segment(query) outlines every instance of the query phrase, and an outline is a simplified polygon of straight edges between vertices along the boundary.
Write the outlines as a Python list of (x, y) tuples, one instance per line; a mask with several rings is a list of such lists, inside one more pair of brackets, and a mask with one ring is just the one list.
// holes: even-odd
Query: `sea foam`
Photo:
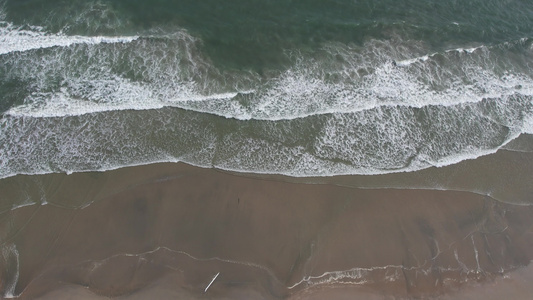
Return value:
[(58, 172), (101, 171), (125, 166), (167, 161), (181, 161), (197, 165), (246, 172), (283, 174), (293, 176), (329, 176), (343, 174), (379, 174), (414, 171), (433, 166), (444, 166), (494, 152), (520, 134), (531, 132), (533, 81), (526, 67), (505, 51), (531, 51), (528, 39), (500, 45), (432, 52), (424, 45), (405, 41), (369, 40), (364, 45), (326, 44), (315, 53), (286, 52), (292, 64), (284, 70), (268, 72), (265, 77), (248, 70), (220, 70), (202, 53), (202, 41), (183, 30), (157, 36), (133, 37), (126, 43), (120, 41), (91, 43), (84, 38), (43, 33), (41, 28), (16, 29), (15, 40), (25, 41), (19, 33), (25, 30), (36, 36), (33, 41), (69, 41), (49, 47), (39, 46), (40, 51), (10, 51), (0, 56), (2, 72), (6, 78), (29, 82), (23, 102), (14, 104), (2, 114), (0, 137), (2, 177), (18, 174), (36, 174)]
[(55, 34), (47, 33), (41, 26), (15, 26), (14, 24), (3, 21), (0, 21), (0, 55), (4, 55), (13, 52), (21, 52), (30, 50), (54, 47), (66, 47), (71, 45), (84, 43), (85, 44), (116, 43), (127, 43), (136, 40), (138, 36), (117, 37), (107, 36), (69, 36), (61, 33)]
[[(449, 106), (464, 103), (474, 103), (490, 98), (499, 98), (516, 94), (533, 96), (533, 81), (517, 63), (498, 54), (498, 49), (482, 46), (465, 51), (456, 49), (409, 59), (398, 59), (411, 53), (406, 50), (401, 51), (391, 50), (391, 44), (372, 40), (362, 47), (352, 47), (338, 44), (325, 46), (316, 57), (304, 57), (298, 54), (291, 54), (295, 65), (264, 80), (252, 72), (230, 72), (218, 70), (199, 50), (198, 40), (184, 31), (169, 37), (131, 37), (132, 46), (120, 47), (116, 45), (57, 49), (42, 54), (14, 55), (6, 60), (10, 76), (34, 80), (35, 92), (29, 94), (21, 106), (11, 108), (8, 114), (40, 117), (91, 113), (103, 111), (155, 109), (169, 106), (243, 120), (284, 120), (308, 117), (313, 115), (354, 112), (387, 106), (423, 107), (429, 105)], [(53, 87), (45, 80), (52, 75), (62, 78), (61, 86)], [(485, 64), (491, 60), (493, 65), (508, 65), (510, 68), (499, 70)], [(66, 45), (76, 45), (78, 38), (65, 38)], [(125, 70), (117, 74), (116, 65), (126, 66)], [(87, 68), (81, 74), (79, 67)], [(126, 72), (135, 75), (125, 77)], [(51, 88), (54, 92), (42, 92)], [(162, 47), (170, 47), (163, 52)]]

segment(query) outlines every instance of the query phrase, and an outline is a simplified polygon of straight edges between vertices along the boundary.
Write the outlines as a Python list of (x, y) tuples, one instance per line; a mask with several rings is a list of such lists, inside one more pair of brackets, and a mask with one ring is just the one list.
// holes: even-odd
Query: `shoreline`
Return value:
[[(1, 215), (3, 248), (14, 247), (18, 257), (3, 251), (5, 272), (0, 279), (2, 283), (9, 282), (15, 274), (14, 264), (19, 275), (14, 293), (22, 299), (56, 294), (66, 288), (70, 292), (81, 289), (96, 295), (132, 298), (149, 293), (181, 293), (192, 298), (297, 298), (308, 292), (321, 288), (349, 284), (376, 296), (415, 297), (438, 297), (479, 283), (494, 281), (528, 264), (533, 258), (533, 237), (529, 228), (533, 227), (533, 206), (511, 205), (471, 192), (398, 189), (359, 189), (329, 184), (304, 184), (237, 176), (216, 170), (199, 168), (183, 164), (159, 164), (117, 170), (113, 172), (47, 176), (45, 180), (25, 186), (28, 195), (42, 196), (46, 204), (39, 203), (10, 210), (5, 206)], [(164, 288), (166, 277), (178, 279), (175, 288)], [(1, 194), (16, 196), (18, 191), (8, 190), (8, 185), (0, 185)], [(204, 296), (203, 290), (218, 271), (219, 275)]]
[[(20, 207), (43, 202), (55, 188), (63, 188), (72, 181), (81, 191), (71, 190), (70, 193), (91, 194), (83, 199), (72, 195), (76, 201), (63, 199), (55, 204), (78, 207), (87, 205), (94, 200), (135, 184), (140, 184), (147, 180), (168, 180), (180, 173), (184, 166), (226, 174), (238, 177), (270, 181), (303, 184), (333, 185), (341, 187), (365, 189), (401, 189), (428, 190), (457, 191), (470, 192), (489, 197), (503, 203), (526, 205), (533, 205), (533, 185), (529, 184), (533, 168), (533, 151), (520, 151), (501, 149), (498, 152), (472, 160), (463, 161), (457, 164), (439, 168), (433, 167), (413, 172), (376, 175), (340, 175), (329, 177), (292, 177), (284, 175), (234, 172), (221, 169), (200, 167), (181, 162), (173, 163), (158, 163), (120, 168), (107, 171), (79, 172), (69, 174), (57, 173), (34, 175), (16, 175), (11, 177), (0, 179), (0, 189), (7, 197), (0, 205), (0, 213)], [(520, 143), (526, 144), (524, 149), (529, 149), (529, 139), (533, 137), (528, 135), (516, 143), (520, 148)], [(29, 188), (31, 190), (41, 189), (45, 195), (25, 191)], [(132, 176), (139, 170), (144, 174)], [(114, 178), (110, 185), (108, 178)], [(86, 182), (82, 186), (77, 182)]]

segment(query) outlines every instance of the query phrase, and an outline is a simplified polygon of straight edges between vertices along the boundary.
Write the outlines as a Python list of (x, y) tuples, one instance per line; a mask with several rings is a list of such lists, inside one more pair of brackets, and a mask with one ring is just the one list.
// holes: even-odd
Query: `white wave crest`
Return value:
[(42, 27), (36, 26), (16, 26), (11, 23), (0, 21), (0, 56), (14, 52), (21, 52), (30, 50), (54, 47), (65, 47), (77, 44), (89, 44), (112, 43), (126, 43), (131, 42), (139, 38), (138, 36), (112, 37), (113, 36), (71, 36), (60, 33), (56, 34), (52, 34), (45, 31)]
[[(5, 112), (6, 114), (17, 117), (35, 117), (39, 118), (77, 116), (88, 114), (103, 112), (127, 110), (143, 110), (158, 109), (166, 107), (179, 107), (179, 105), (173, 105), (172, 101), (193, 101), (222, 100), (231, 99), (239, 93), (227, 93), (207, 95), (190, 94), (186, 95), (181, 95), (182, 99), (177, 99), (170, 101), (161, 101), (153, 96), (153, 92), (136, 83), (119, 78), (112, 82), (112, 89), (104, 96), (121, 100), (119, 101), (96, 103), (73, 97), (66, 88), (54, 93), (40, 93), (32, 95), (26, 99), (32, 105), (23, 105), (17, 106)], [(91, 82), (92, 86), (99, 85), (106, 85), (106, 80), (100, 81), (96, 80)]]
[[(516, 94), (533, 96), (533, 79), (514, 62), (500, 55), (494, 55), (490, 47), (482, 46), (465, 50), (461, 48), (404, 59), (409, 56), (426, 51), (425, 47), (417, 44), (416, 49), (397, 47), (393, 42), (373, 40), (360, 47), (337, 44), (326, 45), (315, 55), (310, 57), (295, 53), (289, 54), (295, 62), (293, 66), (264, 79), (253, 72), (221, 72), (203, 55), (198, 46), (201, 41), (182, 31), (171, 36), (139, 39), (133, 47), (102, 49), (83, 49), (78, 53), (58, 51), (41, 55), (26, 56), (24, 62), (13, 62), (10, 71), (23, 80), (31, 79), (37, 85), (21, 105), (10, 109), (8, 114), (40, 117), (83, 114), (105, 111), (154, 109), (170, 106), (244, 120), (287, 120), (322, 114), (350, 113), (388, 106), (424, 107), (430, 105), (452, 106), (463, 103), (476, 103), (488, 98), (500, 98)], [(81, 43), (134, 42), (138, 37), (82, 37), (45, 34), (38, 28), (33, 30), (6, 30), (16, 33), (13, 38), (16, 50)], [(46, 80), (52, 74), (61, 78), (61, 87), (48, 87)], [(116, 66), (128, 64), (127, 70), (117, 75)], [(126, 72), (136, 74), (137, 79), (124, 78)], [(493, 65), (504, 65), (504, 69), (496, 70)], [(30, 42), (26, 43), (24, 36), (26, 31)], [(120, 61), (120, 57), (128, 57), (129, 61)], [(80, 62), (82, 55), (90, 57)]]
[[(514, 70), (512, 62), (493, 54), (489, 48), (484, 46), (468, 49), (456, 49), (409, 59), (398, 59), (412, 54), (407, 51), (401, 52), (389, 49), (393, 45), (382, 41), (372, 41), (360, 49), (354, 49), (345, 45), (332, 45), (325, 47), (317, 58), (293, 55), (297, 57), (295, 65), (258, 86), (252, 88), (256, 92), (243, 103), (236, 99), (225, 99), (221, 101), (184, 101), (176, 105), (183, 108), (201, 112), (205, 112), (238, 119), (281, 120), (301, 118), (313, 115), (339, 113), (349, 113), (373, 109), (377, 107), (391, 106), (424, 107), (430, 105), (452, 106), (463, 103), (476, 103), (489, 98), (500, 98), (516, 94), (529, 96), (533, 95), (533, 79), (516, 65)], [(497, 70), (491, 65), (506, 64), (508, 69)], [(445, 59), (445, 64), (436, 61)], [(441, 58), (435, 59), (438, 54)]]

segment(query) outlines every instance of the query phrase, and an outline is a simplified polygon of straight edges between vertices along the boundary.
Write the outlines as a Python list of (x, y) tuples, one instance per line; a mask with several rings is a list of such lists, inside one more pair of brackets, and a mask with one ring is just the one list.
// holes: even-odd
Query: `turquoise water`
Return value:
[(282, 174), (294, 176), (329, 176), (343, 174), (380, 174), (414, 171), (434, 166), (445, 166), (495, 152), (520, 135), (533, 133), (533, 4), (529, 1), (120, 1), (18, 1), (2, 1), (0, 14), (0, 178), (14, 175), (108, 170), (130, 165), (182, 161), (195, 165), (247, 172)]

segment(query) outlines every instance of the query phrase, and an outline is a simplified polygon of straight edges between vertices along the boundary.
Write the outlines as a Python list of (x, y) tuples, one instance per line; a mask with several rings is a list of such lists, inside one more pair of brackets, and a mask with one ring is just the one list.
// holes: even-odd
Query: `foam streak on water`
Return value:
[(133, 41), (137, 39), (137, 36), (125, 37), (87, 36), (69, 36), (62, 34), (51, 34), (46, 32), (42, 27), (36, 26), (30, 26), (18, 27), (10, 23), (0, 21), (0, 55), (4, 55), (13, 52), (17, 52), (54, 47), (65, 47), (76, 44), (125, 43)]

